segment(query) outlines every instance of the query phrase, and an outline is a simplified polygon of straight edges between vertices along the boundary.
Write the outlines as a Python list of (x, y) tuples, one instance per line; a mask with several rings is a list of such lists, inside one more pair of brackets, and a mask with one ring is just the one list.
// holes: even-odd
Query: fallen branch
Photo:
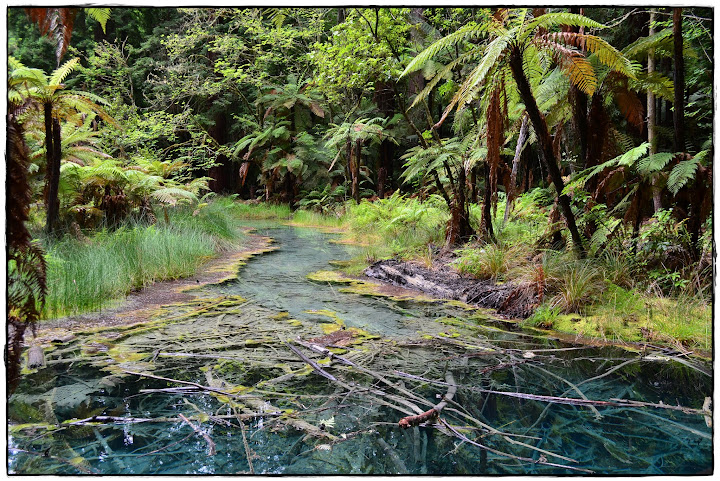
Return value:
[(208, 444), (208, 455), (213, 457), (216, 453), (216, 445), (213, 441), (208, 434), (201, 430), (185, 417), (183, 414), (179, 413), (178, 416), (187, 424), (198, 434), (204, 438)]
[(332, 381), (337, 381), (337, 378), (323, 370), (316, 362), (310, 359), (301, 352), (296, 348), (290, 344), (286, 342), (285, 345), (289, 348), (295, 353), (305, 362), (311, 366), (317, 373), (326, 378)]
[(426, 422), (434, 422), (447, 404), (454, 396), (456, 394), (457, 388), (454, 378), (451, 372), (447, 370), (446, 375), (446, 381), (448, 386), (448, 391), (439, 403), (429, 410), (418, 415), (404, 417), (397, 423), (401, 428), (406, 429), (410, 427), (419, 425)]
[(193, 386), (199, 389), (237, 398), (244, 397), (239, 395), (227, 392), (207, 386), (202, 385), (197, 383), (162, 377), (149, 374), (145, 373), (140, 373), (131, 371), (123, 370), (124, 373), (161, 380), (182, 384)]

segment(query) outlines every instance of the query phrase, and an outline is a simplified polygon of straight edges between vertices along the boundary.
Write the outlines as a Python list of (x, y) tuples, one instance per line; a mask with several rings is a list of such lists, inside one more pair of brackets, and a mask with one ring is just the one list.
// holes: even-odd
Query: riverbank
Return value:
[[(596, 257), (585, 260), (575, 259), (570, 252), (541, 249), (537, 244), (545, 227), (536, 223), (539, 214), (533, 209), (523, 204), (498, 234), (497, 242), (484, 244), (473, 242), (455, 249), (441, 249), (447, 215), (441, 203), (432, 198), (423, 202), (396, 196), (376, 202), (348, 203), (341, 215), (329, 216), (302, 210), (291, 213), (288, 207), (235, 201), (221, 198), (206, 213), (214, 213), (216, 226), (221, 225), (224, 232), (234, 231), (235, 240), (216, 242), (212, 254), (196, 256), (194, 268), (177, 280), (149, 283), (146, 289), (131, 288), (114, 296), (104, 296), (102, 305), (84, 309), (84, 313), (102, 307), (105, 315), (118, 305), (132, 304), (132, 299), (155, 296), (173, 303), (178, 293), (167, 290), (182, 289), (193, 283), (203, 283), (209, 266), (227, 261), (232, 265), (236, 256), (239, 261), (264, 249), (252, 235), (238, 231), (236, 225), (238, 219), (269, 219), (294, 225), (311, 226), (344, 235), (338, 242), (346, 242), (361, 246), (362, 253), (353, 260), (342, 265), (342, 272), (352, 276), (363, 276), (367, 267), (384, 259), (411, 262), (438, 277), (448, 273), (472, 285), (476, 298), (493, 298), (496, 302), (491, 307), (526, 328), (552, 331), (567, 337), (595, 342), (644, 344), (668, 346), (682, 352), (696, 352), (706, 357), (712, 350), (712, 304), (700, 295), (661, 295), (635, 280), (639, 270), (623, 263), (621, 255)], [(100, 316), (82, 314), (82, 305), (69, 303), (75, 311), (73, 319), (97, 320)], [(189, 225), (187, 215), (170, 219), (174, 230)], [(89, 251), (92, 243), (85, 242), (80, 247)], [(70, 275), (65, 271), (62, 276), (68, 284)], [(216, 277), (207, 277), (207, 282), (218, 282)], [(210, 260), (220, 253), (223, 259)], [(74, 277), (71, 286), (78, 290)], [(195, 272), (203, 272), (199, 279)]]

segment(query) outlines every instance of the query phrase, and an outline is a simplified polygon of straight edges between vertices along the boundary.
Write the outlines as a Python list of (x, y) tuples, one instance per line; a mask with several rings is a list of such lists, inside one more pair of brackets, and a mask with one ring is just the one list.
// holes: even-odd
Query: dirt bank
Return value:
[(537, 305), (537, 296), (532, 286), (508, 282), (500, 285), (488, 280), (481, 280), (460, 275), (445, 262), (439, 261), (430, 269), (415, 262), (402, 262), (392, 259), (379, 261), (366, 268), (364, 272), (369, 277), (398, 286), (418, 290), (437, 298), (458, 300), (471, 305), (493, 309), (505, 316), (516, 318), (525, 318), (530, 316)]

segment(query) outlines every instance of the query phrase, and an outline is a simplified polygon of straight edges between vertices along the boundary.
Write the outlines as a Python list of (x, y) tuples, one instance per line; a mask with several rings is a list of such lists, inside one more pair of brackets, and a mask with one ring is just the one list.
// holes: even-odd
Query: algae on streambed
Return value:
[[(486, 322), (488, 313), (449, 303), (382, 295), (365, 286), (360, 294), (305, 276), (324, 267), (304, 252), (300, 257), (301, 268), (282, 257), (283, 241), (278, 251), (265, 257), (284, 269), (281, 280), (262, 287), (255, 258), (241, 272), (239, 281), (208, 289), (207, 296), (187, 303), (165, 306), (147, 322), (138, 325), (90, 330), (58, 343), (47, 354), (47, 365), (25, 376), (9, 403), (9, 472), (21, 474), (225, 474), (248, 473), (305, 474), (570, 474), (588, 470), (603, 474), (686, 474), (712, 467), (712, 442), (708, 408), (702, 404), (711, 391), (711, 378), (692, 362), (681, 363), (669, 353), (639, 353), (567, 344), (546, 337), (504, 330)], [(448, 378), (459, 387), (439, 419), (403, 431), (397, 420), (431, 409), (449, 389)], [(690, 411), (638, 405), (574, 405), (548, 401), (548, 396), (604, 402), (614, 398), (686, 406), (703, 411)], [(302, 296), (268, 300), (273, 285), (301, 292)], [(304, 236), (316, 253), (327, 237)], [(336, 279), (352, 291), (348, 280)], [(363, 322), (362, 315), (376, 316)]]

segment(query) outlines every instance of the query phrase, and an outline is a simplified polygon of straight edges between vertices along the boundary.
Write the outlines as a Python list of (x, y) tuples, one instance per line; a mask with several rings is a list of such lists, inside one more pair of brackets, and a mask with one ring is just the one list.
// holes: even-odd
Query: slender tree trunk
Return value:
[[(647, 138), (650, 145), (650, 155), (657, 153), (657, 144), (655, 140), (656, 123), (655, 114), (655, 95), (651, 90), (647, 90)], [(662, 205), (660, 191), (658, 184), (658, 174), (653, 174), (651, 179), (654, 210), (656, 213), (662, 209)], [(648, 76), (651, 76), (655, 70), (655, 60), (654, 49), (650, 49), (648, 56), (648, 64), (647, 68)], [(655, 12), (651, 10), (650, 15), (649, 37), (655, 34), (655, 28), (654, 24), (656, 16)]]
[(357, 204), (361, 203), (360, 202), (359, 182), (360, 172), (360, 168), (361, 154), (362, 142), (359, 138), (356, 142), (356, 153), (354, 159), (353, 170), (352, 187), (352, 191), (353, 197)]
[(491, 207), (492, 201), (492, 186), (490, 180), (490, 169), (487, 163), (484, 163), (485, 185), (483, 201), (481, 227), (480, 229), (485, 241), (494, 241), (495, 239), (493, 228)]
[(676, 152), (685, 152), (684, 115), (684, 104), (685, 84), (682, 29), (682, 8), (674, 8), (673, 13), (674, 60), (674, 102), (673, 109), (674, 131), (674, 148)]
[(562, 193), (565, 186), (554, 155), (552, 143), (545, 119), (538, 107), (523, 69), (522, 53), (518, 48), (514, 48), (510, 55), (510, 66), (520, 94), (537, 137), (540, 145), (539, 151), (541, 159), (547, 168), (557, 192), (559, 204), (572, 238), (574, 246), (580, 257), (585, 257), (585, 251), (582, 239), (576, 225), (574, 216), (572, 212), (569, 197)]
[(512, 207), (513, 202), (516, 196), (516, 186), (518, 169), (521, 158), (522, 148), (527, 138), (528, 130), (528, 119), (527, 115), (524, 115), (522, 121), (512, 166), (510, 182), (507, 187), (506, 206), (503, 221), (503, 226), (507, 223)]
[(52, 103), (45, 103), (44, 108), (46, 159), (46, 197), (45, 201), (46, 205), (46, 231), (48, 235), (54, 235), (59, 214), (59, 200), (58, 195), (60, 171), (61, 148), (60, 141), (60, 128), (59, 121), (52, 117)]

